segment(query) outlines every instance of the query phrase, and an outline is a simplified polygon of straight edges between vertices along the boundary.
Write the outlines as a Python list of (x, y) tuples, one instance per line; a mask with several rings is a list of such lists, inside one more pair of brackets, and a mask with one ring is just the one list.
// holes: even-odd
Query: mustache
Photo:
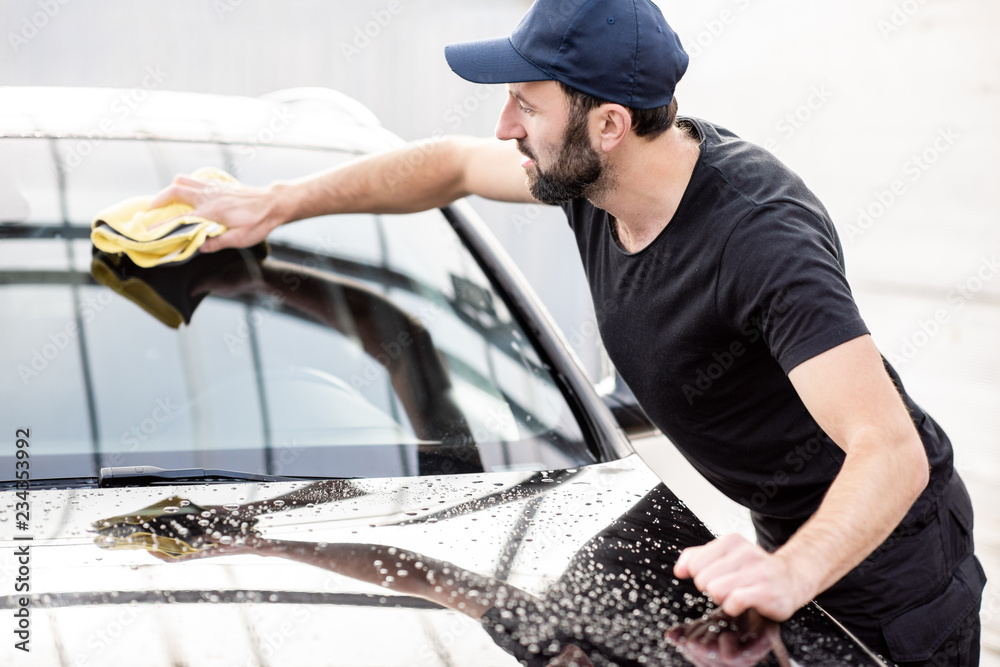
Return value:
[(533, 161), (537, 163), (535, 156), (527, 147), (522, 139), (516, 139), (516, 144), (519, 151), (524, 155)]

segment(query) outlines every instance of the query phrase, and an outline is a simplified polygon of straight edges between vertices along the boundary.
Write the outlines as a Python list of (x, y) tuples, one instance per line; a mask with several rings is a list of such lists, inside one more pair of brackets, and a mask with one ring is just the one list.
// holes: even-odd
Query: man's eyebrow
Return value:
[(509, 94), (520, 102), (530, 107), (534, 106), (531, 102), (526, 99), (522, 94), (517, 91), (513, 89), (508, 89)]

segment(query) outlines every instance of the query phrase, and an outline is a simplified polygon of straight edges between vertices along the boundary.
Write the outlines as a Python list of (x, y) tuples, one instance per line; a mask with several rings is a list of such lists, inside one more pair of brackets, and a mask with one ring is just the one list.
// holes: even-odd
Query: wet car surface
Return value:
[[(671, 576), (679, 550), (714, 537), (641, 461), (517, 274), (478, 220), (463, 205), (407, 216), (337, 216), (288, 225), (258, 247), (197, 257), (181, 265), (143, 269), (90, 246), (90, 222), (97, 210), (129, 196), (154, 193), (176, 173), (214, 165), (253, 185), (302, 175), (399, 142), (346, 101), (329, 99), (324, 114), (296, 110), (297, 125), (265, 146), (244, 139), (285, 102), (160, 93), (98, 143), (90, 133), (115, 91), (5, 91), (15, 115), (4, 118), (0, 154), (15, 170), (6, 187), (0, 229), (0, 310), (6, 350), (0, 366), (4, 432), (29, 431), (31, 519), (25, 530), (6, 520), (0, 539), (5, 557), (31, 535), (31, 654), (0, 647), (3, 664), (141, 664), (270, 665), (474, 665), (873, 664), (875, 659), (814, 605), (779, 626), (751, 616), (728, 620), (689, 582)], [(14, 446), (0, 452), (0, 513), (10, 519), (19, 501)], [(7, 594), (0, 606), (16, 610), (19, 596)]]

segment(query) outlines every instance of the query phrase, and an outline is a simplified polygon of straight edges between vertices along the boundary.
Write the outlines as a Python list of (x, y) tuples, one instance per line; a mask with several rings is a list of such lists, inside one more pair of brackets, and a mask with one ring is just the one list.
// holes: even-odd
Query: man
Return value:
[(196, 214), (225, 223), (230, 231), (205, 243), (204, 251), (256, 244), (281, 223), (323, 214), (357, 212), (404, 213), (440, 206), (471, 193), (512, 203), (538, 201), (563, 206), (576, 236), (610, 356), (654, 422), (714, 485), (752, 510), (759, 546), (732, 534), (684, 552), (676, 563), (675, 576), (692, 579), (730, 615), (752, 609), (780, 621), (814, 598), (873, 649), (901, 664), (976, 664), (978, 660), (978, 609), (985, 576), (973, 554), (971, 503), (952, 465), (951, 443), (935, 422), (907, 396), (894, 370), (880, 357), (858, 312), (844, 274), (842, 250), (828, 213), (797, 176), (764, 151), (701, 119), (676, 119), (675, 85), (687, 68), (687, 54), (657, 8), (647, 0), (538, 0), (509, 38), (449, 46), (445, 56), (457, 74), (475, 82), (507, 84), (508, 96), (495, 132), (500, 142), (455, 138), (375, 156), (298, 181), (220, 191), (181, 175), (153, 204), (179, 199), (196, 207)]

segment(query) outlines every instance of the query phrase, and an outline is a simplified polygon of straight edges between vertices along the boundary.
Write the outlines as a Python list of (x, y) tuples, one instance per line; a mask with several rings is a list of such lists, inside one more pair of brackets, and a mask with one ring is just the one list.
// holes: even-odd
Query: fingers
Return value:
[[(177, 175), (173, 183), (156, 194), (151, 203), (152, 209), (172, 203), (182, 203), (193, 207), (186, 215), (214, 221), (228, 228), (221, 235), (206, 240), (200, 248), (200, 252), (211, 253), (222, 249), (249, 247), (264, 240), (270, 231), (280, 223), (272, 214), (272, 203), (266, 190), (244, 186), (240, 184), (216, 181), (205, 181), (186, 175)], [(156, 224), (152, 229), (175, 222), (177, 217)]]
[(221, 235), (215, 237), (207, 238), (200, 249), (202, 252), (211, 253), (227, 248), (247, 248), (263, 241), (267, 236), (267, 228), (255, 226), (253, 227), (231, 227)]
[(749, 564), (744, 551), (740, 549), (734, 549), (730, 551), (704, 563), (698, 562), (691, 567), (695, 585), (699, 590), (708, 592), (714, 597), (718, 595), (724, 596), (731, 588), (727, 586), (730, 582), (734, 582), (742, 569)]
[(203, 201), (202, 193), (205, 189), (191, 184), (179, 184), (175, 183), (165, 188), (155, 195), (150, 205), (150, 208), (158, 208), (173, 203), (182, 203), (195, 207)]
[(792, 600), (791, 591), (786, 588), (783, 581), (775, 579), (763, 579), (755, 577), (746, 577), (730, 590), (723, 600), (716, 600), (724, 612), (732, 616), (737, 616), (752, 609), (759, 612), (763, 617), (772, 621), (782, 622), (787, 620), (803, 605)]
[(708, 545), (699, 547), (690, 547), (683, 550), (679, 556), (674, 566), (673, 571), (676, 578), (690, 578), (693, 576), (692, 569), (692, 562), (702, 554), (707, 549)]
[[(699, 667), (750, 667), (758, 664), (771, 651), (772, 647), (781, 645), (777, 624), (764, 620), (757, 616), (747, 622), (747, 617), (737, 618), (728, 617), (719, 609), (705, 616), (674, 625), (665, 633), (665, 639), (674, 646), (693, 664)], [(750, 625), (750, 629), (742, 627), (745, 623)], [(778, 662), (786, 667), (788, 663), (782, 663)]]
[(545, 666), (548, 667), (593, 667), (593, 663), (589, 659), (586, 653), (575, 645), (570, 644), (554, 659)]
[(217, 237), (207, 239), (199, 249), (202, 253), (213, 253), (228, 248), (234, 248), (245, 247), (239, 242), (240, 234), (236, 231), (225, 233)]
[(224, 234), (217, 237), (206, 239), (199, 249), (200, 252), (205, 253), (212, 253), (229, 246), (222, 245), (226, 242), (223, 238)]
[(780, 621), (786, 620), (801, 605), (798, 600), (793, 600), (793, 583), (787, 569), (776, 557), (738, 535), (729, 535), (702, 546), (686, 549), (675, 564), (674, 575), (680, 578), (692, 578), (697, 588), (710, 596), (726, 614), (736, 617), (754, 608), (766, 617)]
[(224, 189), (227, 184), (216, 181), (208, 181), (195, 178), (185, 174), (179, 174), (174, 177), (172, 184), (155, 195), (151, 203), (151, 208), (157, 208), (172, 203), (183, 203), (195, 207), (204, 202), (208, 194)]
[(735, 592), (749, 580), (753, 580), (752, 574), (744, 571), (738, 564), (730, 564), (729, 571), (710, 578), (704, 577), (705, 581), (702, 585), (698, 585), (698, 578), (694, 579), (698, 588), (705, 592), (722, 605), (722, 610), (727, 614), (735, 617), (746, 611), (746, 607), (741, 608), (742, 600)]
[(206, 253), (212, 253), (227, 248), (237, 248), (248, 247), (257, 241), (252, 241), (250, 232), (245, 228), (232, 228), (217, 237), (206, 238), (199, 251)]
[(729, 589), (723, 597), (715, 599), (720, 600), (721, 608), (726, 614), (733, 616), (738, 616), (758, 605), (763, 606), (763, 600), (761, 594), (766, 592), (760, 586), (744, 587), (737, 587), (744, 582), (733, 581), (728, 583)]
[(688, 548), (682, 551), (674, 567), (674, 575), (679, 578), (690, 578), (696, 576), (704, 566), (725, 556), (741, 546), (750, 544), (745, 539), (738, 535), (732, 534), (712, 541), (702, 546)]
[(210, 181), (200, 179), (184, 174), (178, 174), (174, 176), (173, 184), (177, 185), (195, 187), (202, 187), (210, 184)]

